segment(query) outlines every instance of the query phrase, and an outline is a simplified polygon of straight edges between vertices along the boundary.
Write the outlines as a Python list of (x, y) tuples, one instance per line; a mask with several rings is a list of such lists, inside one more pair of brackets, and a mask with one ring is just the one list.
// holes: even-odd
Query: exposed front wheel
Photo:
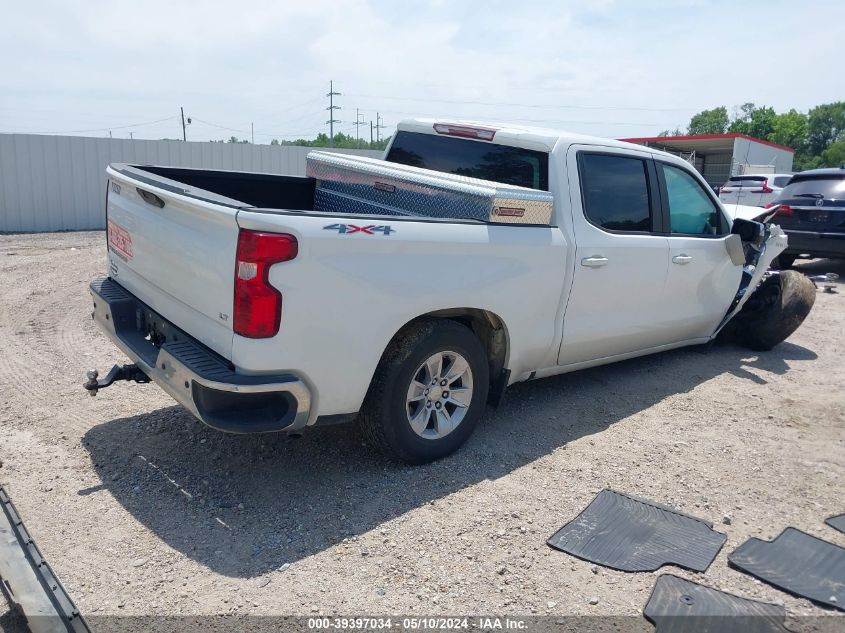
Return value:
[(484, 412), (489, 384), (489, 373), (485, 351), (475, 334), (465, 326), (453, 321), (431, 319), (414, 324), (398, 335), (386, 351), (376, 372), (365, 401), (360, 420), (365, 435), (371, 443), (389, 456), (410, 463), (418, 464), (432, 461), (452, 453), (468, 438)]
[(816, 289), (812, 281), (797, 271), (783, 271), (764, 280), (735, 318), (734, 337), (737, 342), (756, 351), (767, 351), (783, 341), (799, 327), (809, 313), (815, 301)]

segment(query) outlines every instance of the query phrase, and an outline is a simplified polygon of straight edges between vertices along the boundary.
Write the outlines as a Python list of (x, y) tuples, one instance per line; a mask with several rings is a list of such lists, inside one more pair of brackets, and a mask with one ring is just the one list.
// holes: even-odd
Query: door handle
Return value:
[(592, 257), (582, 258), (581, 263), (582, 266), (596, 268), (604, 266), (608, 264), (609, 262), (608, 258), (601, 256), (590, 256)]
[(694, 259), (692, 257), (684, 254), (680, 254), (671, 258), (673, 263), (682, 265), (690, 262)]

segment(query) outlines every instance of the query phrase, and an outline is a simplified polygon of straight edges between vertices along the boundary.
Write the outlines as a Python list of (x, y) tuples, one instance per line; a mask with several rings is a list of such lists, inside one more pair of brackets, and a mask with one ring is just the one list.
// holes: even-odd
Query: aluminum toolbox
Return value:
[(313, 151), (307, 155), (307, 175), (316, 179), (314, 209), (322, 212), (435, 217), (499, 223), (539, 225), (549, 225), (552, 217), (553, 195), (548, 192), (488, 181), (404, 165), (361, 156)]

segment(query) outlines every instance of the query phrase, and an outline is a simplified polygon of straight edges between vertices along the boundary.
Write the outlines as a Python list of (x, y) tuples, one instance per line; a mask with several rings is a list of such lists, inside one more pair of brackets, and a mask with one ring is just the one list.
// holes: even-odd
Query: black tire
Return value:
[(816, 287), (805, 275), (795, 271), (783, 271), (766, 279), (750, 298), (736, 317), (735, 341), (755, 351), (768, 351), (783, 341), (799, 327), (811, 310), (816, 297)]
[[(391, 458), (412, 464), (423, 464), (439, 459), (457, 450), (472, 433), (485, 411), (489, 381), (489, 372), (486, 354), (480, 341), (470, 329), (459, 323), (445, 319), (430, 319), (415, 323), (398, 334), (385, 352), (375, 373), (359, 417), (359, 422), (367, 442)], [(406, 398), (416, 371), (425, 360), (439, 351), (451, 351), (460, 354), (468, 363), (472, 376), (472, 396), (463, 418), (454, 430), (440, 438), (430, 439), (418, 435), (412, 428), (408, 418)]]
[(772, 268), (780, 270), (786, 270), (792, 268), (796, 259), (797, 259), (797, 255), (791, 254), (780, 254), (772, 263)]

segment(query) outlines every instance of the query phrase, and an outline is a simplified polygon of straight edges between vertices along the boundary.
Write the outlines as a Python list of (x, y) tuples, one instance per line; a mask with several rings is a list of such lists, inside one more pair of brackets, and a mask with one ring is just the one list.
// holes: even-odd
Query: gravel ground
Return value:
[[(845, 547), (845, 536), (824, 525), (823, 518), (845, 511), (845, 362), (845, 294), (819, 294), (813, 311), (795, 335), (771, 352), (758, 354), (733, 346), (675, 351), (512, 387), (502, 408), (490, 413), (461, 452), (432, 465), (411, 468), (387, 462), (362, 444), (354, 426), (328, 427), (292, 441), (281, 435), (227, 436), (202, 426), (154, 385), (118, 385), (91, 399), (80, 389), (86, 367), (106, 369), (123, 358), (91, 322), (87, 282), (104, 271), (103, 232), (0, 236), (0, 477), (41, 548), (84, 614), (453, 614), (457, 613), (639, 615), (659, 573), (626, 574), (596, 567), (548, 548), (544, 541), (606, 487), (654, 500), (708, 520), (727, 535), (727, 543), (705, 574), (668, 567), (662, 569), (745, 597), (786, 604), (790, 625), (797, 630), (842, 630), (844, 618), (763, 584), (727, 566), (726, 555), (749, 537), (772, 538), (791, 525)], [(845, 272), (844, 263), (820, 260), (799, 265), (799, 270)]]

